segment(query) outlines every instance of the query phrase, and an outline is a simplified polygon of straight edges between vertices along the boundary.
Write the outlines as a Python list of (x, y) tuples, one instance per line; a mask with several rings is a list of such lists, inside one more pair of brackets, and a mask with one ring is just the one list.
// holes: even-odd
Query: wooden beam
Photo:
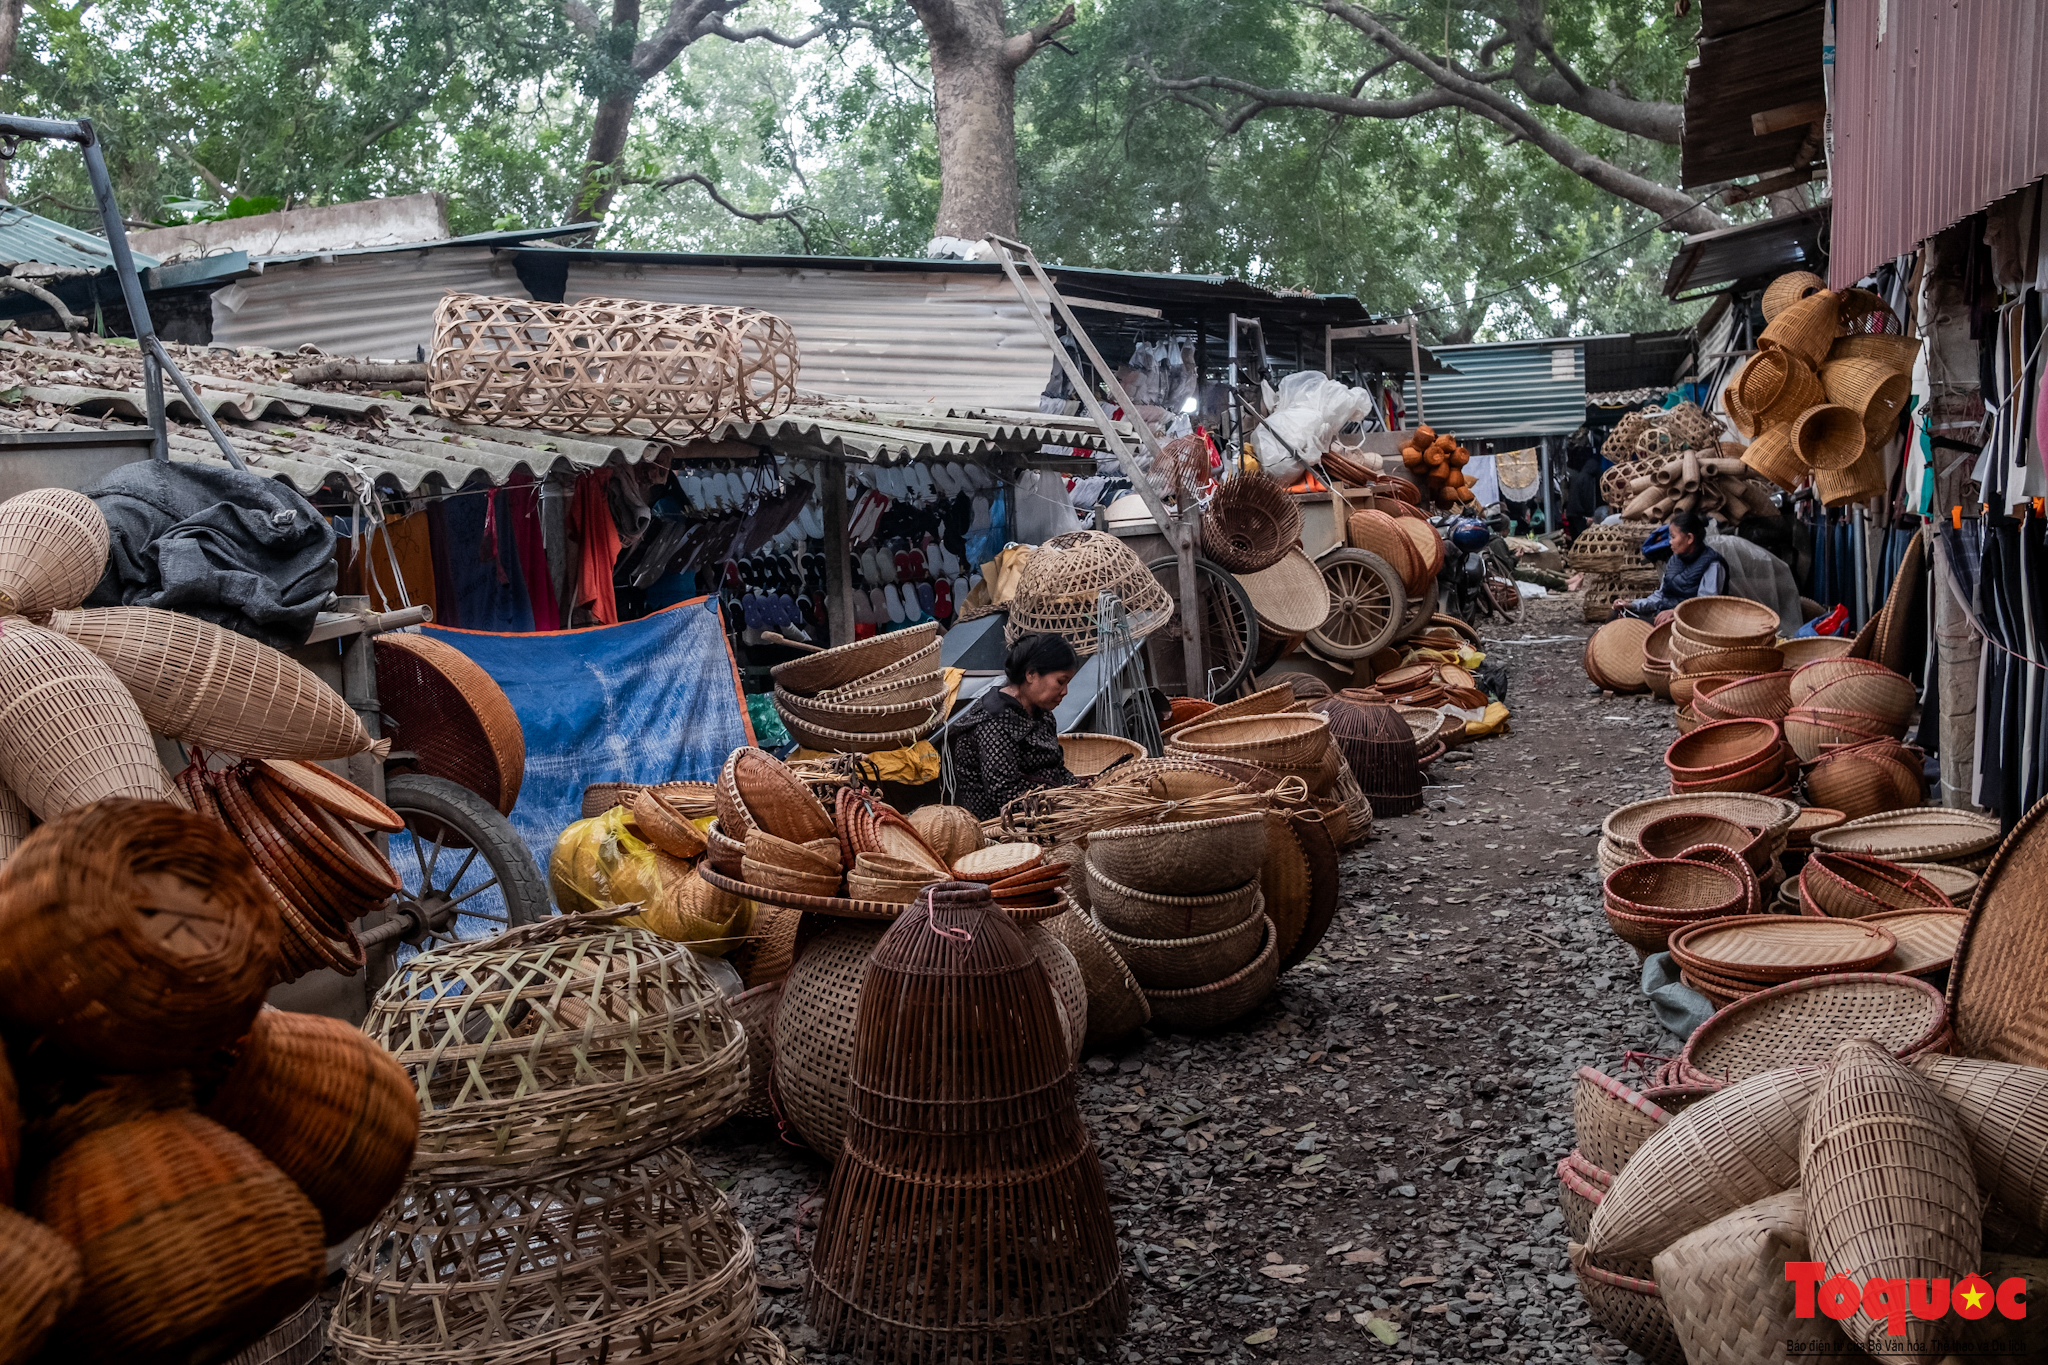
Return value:
[(836, 646), (853, 642), (855, 624), (848, 524), (849, 520), (845, 465), (840, 461), (820, 460), (815, 467), (819, 474), (824, 526), (824, 549), (826, 576), (826, 602), (830, 644)]
[(1754, 136), (1762, 136), (1809, 124), (1823, 121), (1828, 113), (1826, 99), (1816, 99), (1755, 113), (1750, 117)]

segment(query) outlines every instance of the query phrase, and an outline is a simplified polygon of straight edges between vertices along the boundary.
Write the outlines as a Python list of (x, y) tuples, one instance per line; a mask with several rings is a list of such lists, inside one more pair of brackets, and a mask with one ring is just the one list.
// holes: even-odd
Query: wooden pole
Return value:
[(1415, 400), (1413, 426), (1418, 427), (1424, 423), (1423, 379), (1419, 356), (1419, 343), (1415, 318), (1411, 315), (1408, 321), (1407, 331), (1411, 354), (1411, 368), (1414, 378)]
[(849, 512), (844, 463), (821, 458), (817, 463), (821, 481), (826, 569), (826, 602), (829, 624), (829, 641), (834, 647), (854, 641), (855, 621), (848, 526)]

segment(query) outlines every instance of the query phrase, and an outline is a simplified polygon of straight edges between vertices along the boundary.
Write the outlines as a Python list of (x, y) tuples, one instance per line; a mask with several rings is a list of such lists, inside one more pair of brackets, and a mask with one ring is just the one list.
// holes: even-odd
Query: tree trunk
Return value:
[(570, 201), (567, 222), (574, 223), (602, 220), (615, 193), (615, 183), (609, 173), (623, 154), (637, 95), (636, 89), (614, 92), (599, 102), (591, 139), (576, 189)]
[(24, 0), (0, 0), (0, 76), (4, 76), (11, 67), (11, 61), (16, 49), (23, 15)]
[(933, 43), (930, 51), (941, 175), (941, 196), (933, 236), (978, 242), (992, 233), (1014, 238), (1018, 232), (1019, 190), (1014, 115), (1015, 71), (1004, 62), (1000, 30), (995, 45)]

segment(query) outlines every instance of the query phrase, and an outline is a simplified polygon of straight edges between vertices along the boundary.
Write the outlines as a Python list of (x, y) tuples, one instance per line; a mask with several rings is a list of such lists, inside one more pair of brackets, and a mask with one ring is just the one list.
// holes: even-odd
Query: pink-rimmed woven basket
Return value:
[(1675, 782), (1697, 782), (1730, 776), (1751, 768), (1775, 753), (1782, 736), (1778, 724), (1769, 720), (1745, 719), (1704, 723), (1669, 746), (1663, 759)]
[(1945, 1046), (1950, 1035), (1948, 1013), (1940, 992), (1917, 978), (1886, 973), (1841, 973), (1787, 982), (1750, 995), (1717, 1012), (1696, 1030), (1679, 1056), (1676, 1079), (1683, 1083), (1723, 1086), (1770, 1071), (1823, 1064), (1841, 1042), (1860, 1037), (1872, 1037), (1896, 1057), (1907, 1058)]

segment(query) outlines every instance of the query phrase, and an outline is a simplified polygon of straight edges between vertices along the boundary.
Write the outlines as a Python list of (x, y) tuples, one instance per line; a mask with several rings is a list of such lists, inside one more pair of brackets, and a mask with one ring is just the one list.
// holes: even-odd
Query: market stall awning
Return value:
[[(1698, 56), (1687, 69), (1681, 160), (1681, 185), (1692, 189), (1790, 168), (1811, 133), (1813, 118), (1787, 124), (1791, 110), (1823, 101), (1815, 117), (1824, 115), (1822, 32), (1824, 0), (1703, 0)], [(1761, 114), (1769, 131), (1758, 133), (1756, 119)]]
[(1827, 244), (1831, 212), (1827, 204), (1800, 213), (1685, 237), (1669, 265), (1663, 291), (1668, 298), (1694, 297), (1733, 284), (1761, 283), (1785, 271), (1805, 269), (1824, 274), (1827, 267)]

